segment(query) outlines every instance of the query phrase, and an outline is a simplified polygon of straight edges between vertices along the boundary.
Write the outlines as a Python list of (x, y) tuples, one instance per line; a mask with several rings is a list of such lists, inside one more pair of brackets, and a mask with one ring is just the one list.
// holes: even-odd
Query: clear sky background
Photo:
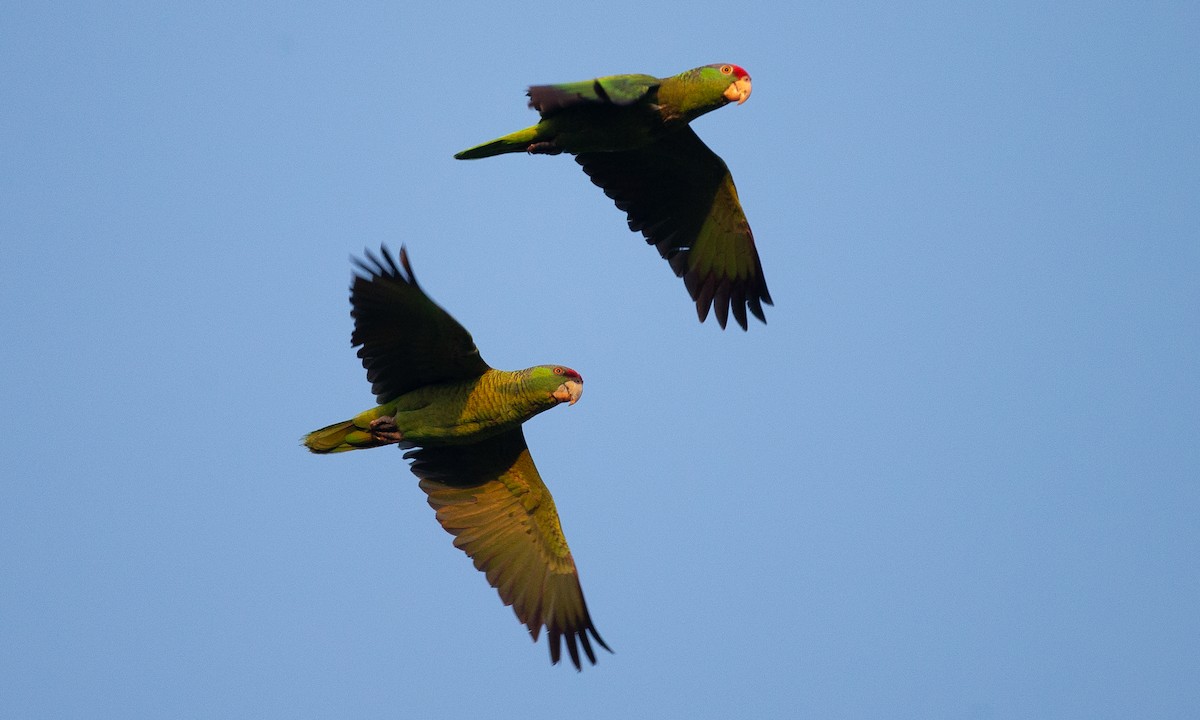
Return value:
[[(0, 433), (0, 713), (8, 718), (636, 718), (1198, 718), (1200, 709), (1200, 7), (1195, 2), (884, 2), (733, 5), (702, 0), (686, 4), (336, 3), (4, 3), (0, 16)], [(374, 404), (349, 340), (349, 256), (380, 244), (407, 245), (422, 285), (473, 333), (485, 359), (498, 368), (567, 363), (587, 378), (582, 402), (540, 415), (525, 427), (533, 454), (557, 501), (596, 625), (615, 651), (581, 673), (550, 662), (440, 527), (396, 449), (324, 457), (303, 451), (300, 435)], [(698, 324), (681, 283), (569, 158), (513, 156), (459, 163), (453, 152), (534, 122), (524, 87), (631, 71), (667, 75), (713, 61), (742, 64), (753, 77), (754, 97), (698, 120), (695, 129), (732, 167), (776, 304), (749, 332)]]

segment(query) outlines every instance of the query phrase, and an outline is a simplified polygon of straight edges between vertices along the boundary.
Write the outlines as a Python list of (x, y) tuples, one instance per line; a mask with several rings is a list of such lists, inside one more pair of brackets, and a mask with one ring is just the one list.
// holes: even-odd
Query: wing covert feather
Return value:
[(468, 447), (445, 446), (417, 449), (404, 454), (413, 460), (412, 469), (444, 529), (455, 536), (454, 545), (466, 553), (528, 630), (535, 642), (545, 626), (553, 664), (561, 658), (561, 640), (565, 640), (574, 667), (580, 669), (580, 646), (590, 662), (596, 663), (590, 640), (609, 650), (595, 629), (587, 609), (575, 564), (563, 533), (555, 505), (532, 460), (520, 427)]
[(530, 86), (528, 90), (529, 106), (539, 112), (543, 117), (569, 107), (590, 104), (606, 104), (625, 106), (636, 104), (659, 86), (660, 80), (650, 75), (633, 74), (602, 77), (591, 80), (559, 84)]

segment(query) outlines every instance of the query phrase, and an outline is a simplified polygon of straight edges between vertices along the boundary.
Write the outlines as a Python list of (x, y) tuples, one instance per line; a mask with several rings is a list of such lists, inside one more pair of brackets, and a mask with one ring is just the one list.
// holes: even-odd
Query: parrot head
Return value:
[(546, 391), (556, 403), (567, 402), (572, 405), (582, 396), (583, 380), (579, 373), (567, 367), (558, 365), (548, 365), (531, 368), (529, 382), (540, 391)]
[(722, 94), (728, 102), (735, 102), (740, 105), (746, 101), (751, 93), (751, 78), (741, 66), (726, 63), (710, 65), (707, 67), (717, 70), (722, 81), (729, 81)]
[(704, 114), (733, 102), (743, 104), (751, 93), (751, 81), (747, 72), (738, 65), (723, 63), (697, 67), (663, 81), (658, 88), (658, 99), (661, 104), (670, 108), (683, 122), (689, 122)]

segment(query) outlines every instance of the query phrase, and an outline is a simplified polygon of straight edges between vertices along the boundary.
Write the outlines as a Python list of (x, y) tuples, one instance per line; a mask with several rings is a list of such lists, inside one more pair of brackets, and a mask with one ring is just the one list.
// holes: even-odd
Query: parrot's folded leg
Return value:
[(371, 435), (374, 439), (382, 444), (400, 443), (403, 439), (403, 434), (399, 431), (395, 422), (395, 418), (391, 416), (383, 416), (371, 421), (369, 428)]
[(562, 149), (551, 141), (540, 141), (542, 142), (531, 143), (526, 150), (530, 154), (539, 154), (556, 155), (562, 153)]

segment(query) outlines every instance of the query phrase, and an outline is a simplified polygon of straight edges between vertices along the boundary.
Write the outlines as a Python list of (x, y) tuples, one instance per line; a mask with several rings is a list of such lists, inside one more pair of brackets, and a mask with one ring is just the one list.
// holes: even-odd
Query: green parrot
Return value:
[(734, 64), (712, 64), (662, 79), (642, 74), (608, 76), (580, 82), (529, 87), (529, 105), (540, 113), (542, 119), (535, 125), (455, 154), (456, 159), (476, 159), (507, 153), (572, 154), (585, 172), (627, 215), (629, 229), (640, 232), (668, 261), (677, 276), (682, 277), (702, 323), (712, 308), (722, 329), (731, 310), (740, 327), (747, 329), (747, 309), (765, 324), (762, 303), (772, 304), (751, 231), (726, 164), (702, 142), (688, 124), (696, 118), (731, 102), (744, 103), (751, 93), (751, 79), (744, 69)]
[(581, 669), (579, 645), (592, 664), (597, 661), (588, 635), (608, 651), (589, 615), (574, 562), (561, 527), (555, 505), (532, 460), (521, 427), (526, 420), (561, 403), (573, 404), (581, 397), (583, 381), (578, 372), (561, 365), (543, 365), (512, 372), (493, 369), (482, 359), (468, 331), (426, 295), (416, 281), (404, 247), (397, 263), (383, 246), (381, 258), (366, 250), (366, 260), (353, 259), (358, 267), (351, 288), (353, 341), (379, 405), (348, 420), (309, 433), (302, 441), (313, 453), (332, 453), (396, 444), (402, 448), (442, 527), (456, 537), (454, 544), (468, 554), (536, 641), (542, 628), (546, 627), (552, 663), (559, 663), (563, 638), (575, 668)]

